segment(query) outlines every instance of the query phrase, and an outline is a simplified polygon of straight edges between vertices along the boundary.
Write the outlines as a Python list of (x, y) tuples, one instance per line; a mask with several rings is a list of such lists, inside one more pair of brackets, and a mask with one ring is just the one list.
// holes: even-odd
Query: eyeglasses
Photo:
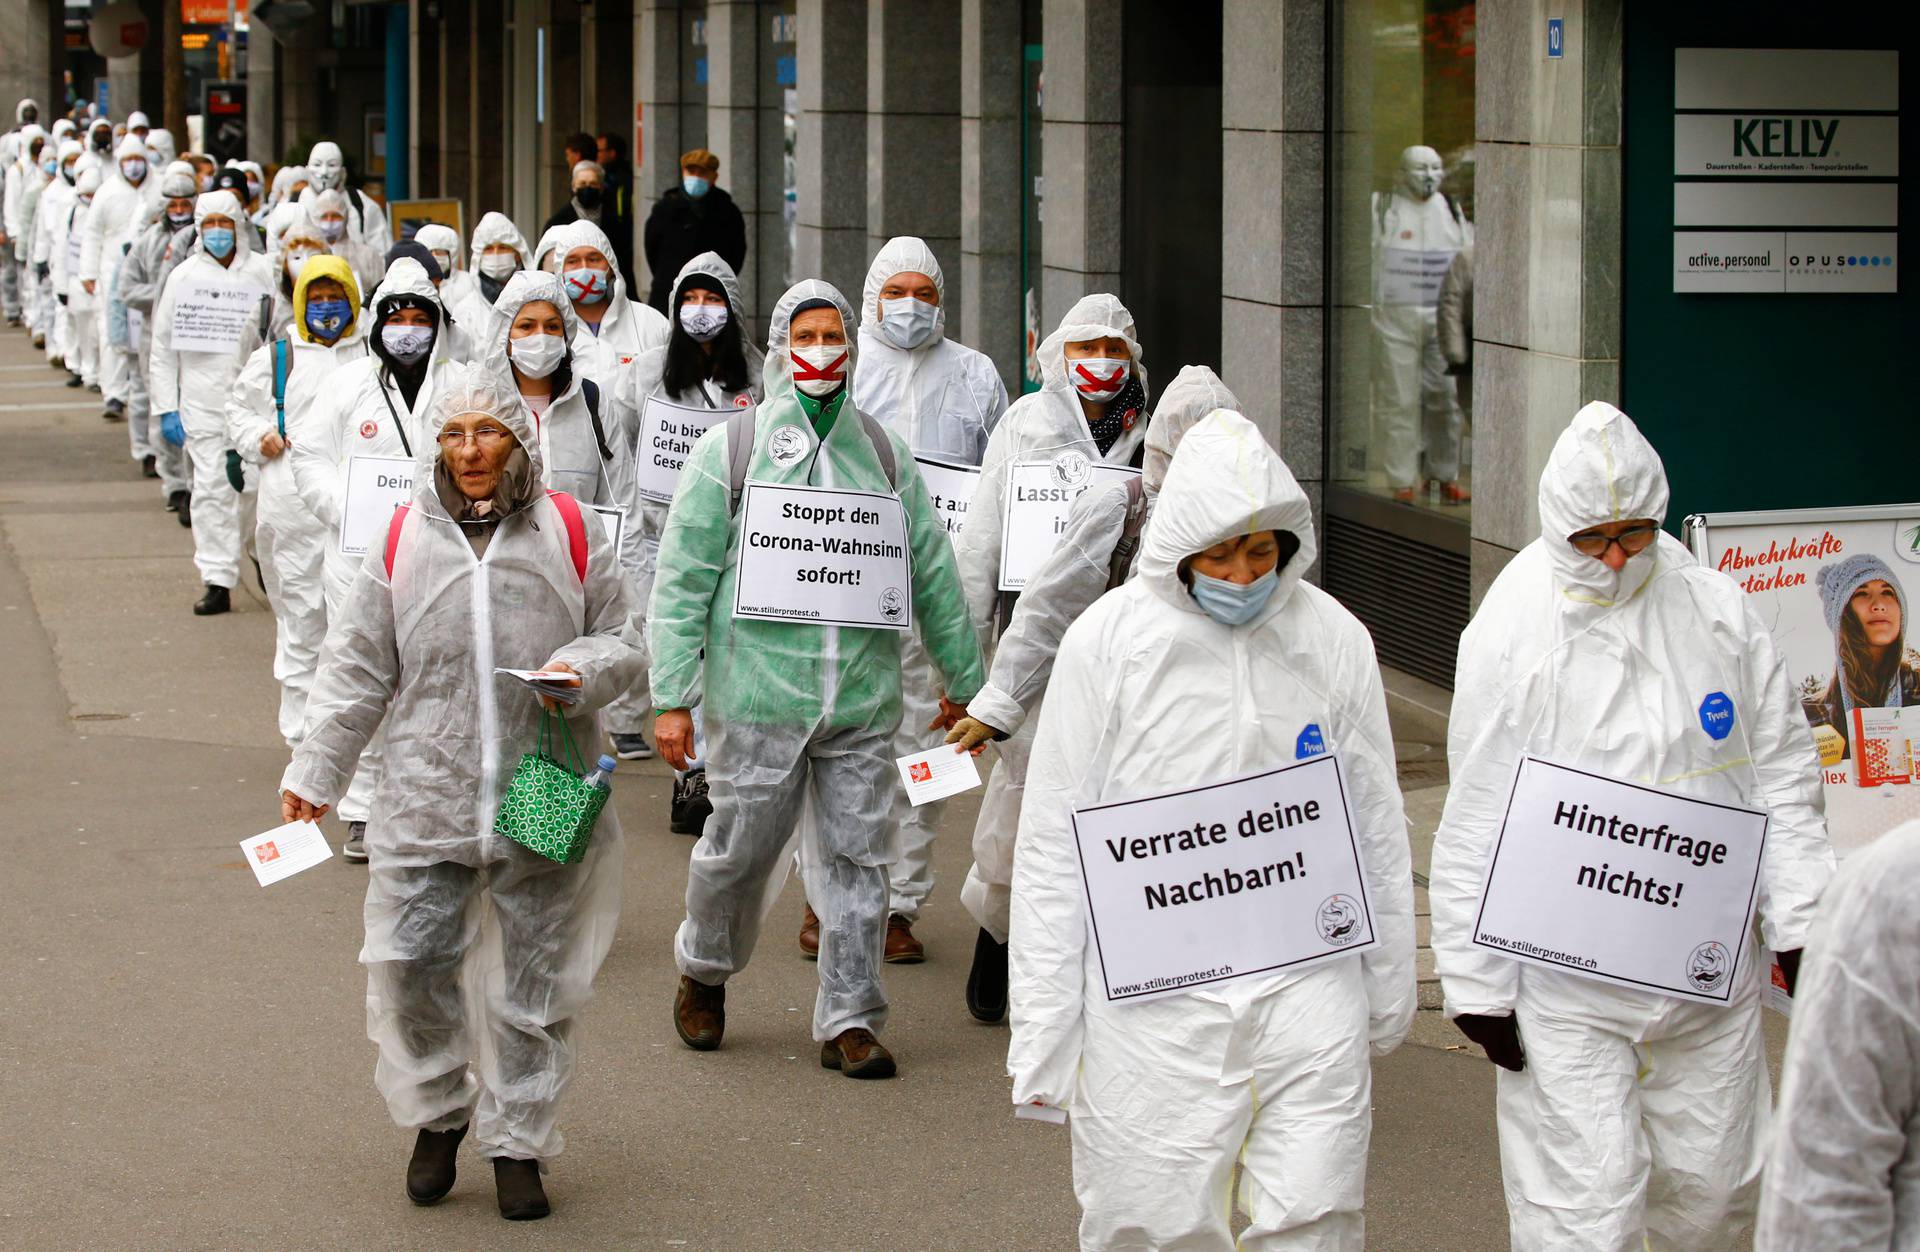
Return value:
[(1596, 559), (1603, 558), (1610, 547), (1617, 543), (1626, 556), (1633, 556), (1645, 550), (1654, 540), (1660, 531), (1658, 526), (1640, 526), (1627, 529), (1612, 537), (1592, 532), (1582, 532), (1569, 536), (1568, 542), (1580, 554)]
[(470, 432), (452, 429), (442, 431), (437, 437), (437, 441), (442, 448), (450, 451), (458, 448), (471, 440), (484, 449), (493, 449), (512, 436), (510, 431), (496, 426), (484, 426)]

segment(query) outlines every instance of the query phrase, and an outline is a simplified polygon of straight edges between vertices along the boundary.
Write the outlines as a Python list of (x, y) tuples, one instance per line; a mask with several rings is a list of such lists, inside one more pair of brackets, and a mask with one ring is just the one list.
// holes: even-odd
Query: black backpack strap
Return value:
[(1147, 514), (1142, 476), (1133, 476), (1126, 481), (1127, 507), (1122, 532), (1111, 558), (1107, 589), (1112, 590), (1125, 582), (1131, 569), (1134, 554), (1138, 547)]
[(898, 466), (892, 442), (883, 426), (875, 419), (864, 413), (860, 413), (861, 420), (890, 486), (898, 491)]
[(347, 186), (348, 197), (353, 207), (359, 229), (363, 234), (365, 221), (364, 202), (362, 194), (356, 187)]
[(611, 462), (613, 455), (605, 435), (600, 415), (599, 398), (599, 388), (592, 379), (582, 379), (582, 388), (597, 446), (604, 460)]

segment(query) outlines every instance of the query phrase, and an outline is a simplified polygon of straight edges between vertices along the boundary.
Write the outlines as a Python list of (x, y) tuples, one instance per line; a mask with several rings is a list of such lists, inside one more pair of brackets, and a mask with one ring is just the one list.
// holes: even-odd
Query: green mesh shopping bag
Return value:
[[(523, 754), (500, 805), (494, 832), (544, 857), (563, 864), (576, 864), (584, 858), (595, 824), (610, 794), (606, 788), (587, 785), (582, 776), (581, 761), (564, 718), (543, 710), (540, 738), (536, 751)], [(553, 725), (559, 723), (559, 738), (564, 741), (571, 765), (555, 757)]]

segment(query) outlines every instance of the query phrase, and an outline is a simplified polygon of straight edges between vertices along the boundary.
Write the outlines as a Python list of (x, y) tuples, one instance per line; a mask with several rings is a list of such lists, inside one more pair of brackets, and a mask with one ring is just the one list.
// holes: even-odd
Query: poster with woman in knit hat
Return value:
[(1711, 515), (1688, 518), (1688, 539), (1697, 557), (1739, 582), (1779, 643), (1821, 761), (1829, 828), (1837, 856), (1844, 857), (1903, 822), (1920, 816), (1920, 631), (1910, 627), (1920, 589), (1920, 504), (1885, 507)]

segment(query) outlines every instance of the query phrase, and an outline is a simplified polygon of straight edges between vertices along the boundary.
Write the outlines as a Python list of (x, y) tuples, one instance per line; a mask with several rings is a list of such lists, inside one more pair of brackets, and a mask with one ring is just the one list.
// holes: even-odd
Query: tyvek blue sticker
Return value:
[(1327, 751), (1322, 732), (1317, 723), (1308, 723), (1299, 734), (1296, 743), (1296, 759), (1305, 759), (1323, 754)]
[(1725, 740), (1731, 734), (1735, 720), (1734, 704), (1724, 692), (1715, 692), (1708, 695), (1699, 706), (1698, 715), (1703, 730), (1715, 741)]

